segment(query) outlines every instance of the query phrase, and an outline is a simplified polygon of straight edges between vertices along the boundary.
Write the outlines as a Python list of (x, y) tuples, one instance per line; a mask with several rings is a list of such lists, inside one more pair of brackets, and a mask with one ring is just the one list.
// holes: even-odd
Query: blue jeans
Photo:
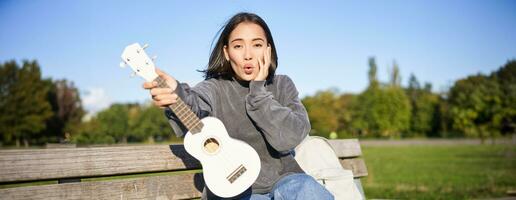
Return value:
[(270, 193), (264, 194), (253, 194), (249, 196), (242, 198), (242, 200), (332, 200), (334, 199), (333, 195), (320, 184), (316, 180), (310, 176), (306, 174), (302, 173), (298, 173), (286, 176), (279, 180), (273, 187)]

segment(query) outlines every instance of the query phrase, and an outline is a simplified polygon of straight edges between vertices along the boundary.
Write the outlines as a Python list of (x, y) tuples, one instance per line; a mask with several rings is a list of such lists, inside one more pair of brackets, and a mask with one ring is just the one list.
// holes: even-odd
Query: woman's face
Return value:
[(226, 59), (230, 61), (233, 70), (237, 79), (248, 81), (254, 80), (258, 74), (259, 70), (259, 66), (258, 61), (260, 58), (263, 64), (264, 52), (267, 48), (267, 42), (264, 30), (258, 24), (242, 22), (230, 33), (228, 43), (224, 48), (224, 52)]

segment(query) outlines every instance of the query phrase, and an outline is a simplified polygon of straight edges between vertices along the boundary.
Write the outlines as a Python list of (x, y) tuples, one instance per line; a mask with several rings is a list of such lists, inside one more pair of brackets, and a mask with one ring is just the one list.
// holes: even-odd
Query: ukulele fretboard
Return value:
[[(193, 134), (200, 132), (202, 130), (203, 124), (197, 116), (193, 113), (188, 105), (180, 98), (177, 98), (177, 103), (173, 104), (172, 103), (169, 107), (176, 115), (184, 126)], [(163, 88), (169, 88), (169, 87), (165, 80), (158, 76), (154, 81), (158, 82), (158, 87)]]

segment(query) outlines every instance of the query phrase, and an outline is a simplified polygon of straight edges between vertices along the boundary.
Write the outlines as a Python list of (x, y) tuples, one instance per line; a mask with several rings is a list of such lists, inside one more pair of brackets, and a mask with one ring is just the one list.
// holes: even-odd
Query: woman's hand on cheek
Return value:
[(263, 57), (263, 59), (258, 59), (259, 69), (259, 71), (257, 75), (254, 80), (257, 81), (262, 81), (266, 79), (268, 75), (270, 65), (271, 61), (271, 47), (268, 45), (264, 52)]

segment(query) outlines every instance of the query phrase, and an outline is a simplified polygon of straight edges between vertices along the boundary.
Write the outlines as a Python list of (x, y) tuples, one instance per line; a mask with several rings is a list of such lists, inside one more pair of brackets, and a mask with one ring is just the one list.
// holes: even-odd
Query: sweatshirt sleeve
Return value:
[[(191, 89), (188, 84), (184, 83), (178, 83), (178, 87), (175, 91), (179, 98), (183, 100), (199, 118), (203, 118), (207, 116), (211, 116), (212, 114), (213, 97), (210, 93), (213, 84), (206, 81), (203, 81)], [(165, 114), (167, 118), (177, 137), (183, 137), (188, 131), (186, 127), (181, 123), (179, 119), (174, 112), (169, 108), (165, 108)]]
[(249, 93), (246, 98), (246, 107), (247, 113), (264, 135), (268, 143), (275, 149), (280, 152), (285, 153), (295, 148), (307, 135), (311, 128), (307, 112), (300, 100), (298, 96), (298, 92), (294, 84), (290, 78), (282, 75), (282, 79), (277, 78), (278, 84), (278, 97), (274, 97), (272, 93), (266, 90), (265, 85), (265, 81), (251, 81)]

